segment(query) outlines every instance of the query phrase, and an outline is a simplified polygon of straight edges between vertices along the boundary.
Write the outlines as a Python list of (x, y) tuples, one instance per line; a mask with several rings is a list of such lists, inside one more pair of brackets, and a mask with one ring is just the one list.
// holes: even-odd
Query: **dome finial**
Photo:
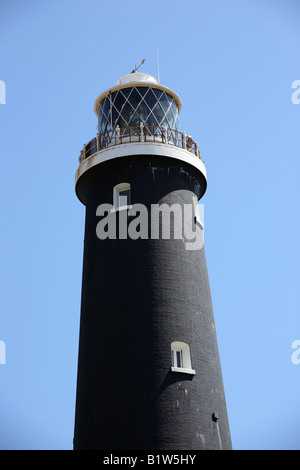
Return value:
[(138, 70), (143, 63), (144, 65), (145, 60), (144, 58), (141, 63), (137, 68), (136, 65), (134, 69), (133, 69), (131, 73), (136, 73), (137, 69)]

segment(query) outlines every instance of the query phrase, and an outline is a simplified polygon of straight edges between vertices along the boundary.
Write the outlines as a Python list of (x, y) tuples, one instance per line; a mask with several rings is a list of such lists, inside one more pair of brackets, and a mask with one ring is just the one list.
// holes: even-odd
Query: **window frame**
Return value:
[[(114, 186), (113, 191), (113, 211), (127, 210), (131, 208), (131, 187), (130, 183), (123, 182), (118, 184)], [(129, 202), (127, 197), (127, 204), (125, 205), (120, 205), (120, 199), (121, 193), (127, 191), (125, 192), (129, 192)]]
[[(171, 371), (174, 372), (185, 373), (193, 375), (196, 373), (194, 369), (192, 369), (191, 362), (190, 348), (188, 344), (180, 341), (175, 341), (171, 343), (171, 361), (172, 359)], [(179, 357), (179, 363), (177, 362)]]

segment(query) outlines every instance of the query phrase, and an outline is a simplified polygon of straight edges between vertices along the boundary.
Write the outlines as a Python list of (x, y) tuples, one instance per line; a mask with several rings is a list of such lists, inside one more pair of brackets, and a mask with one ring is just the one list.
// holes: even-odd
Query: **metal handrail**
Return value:
[(176, 130), (165, 127), (147, 125), (142, 123), (138, 126), (131, 126), (121, 127), (117, 126), (113, 129), (105, 132), (101, 134), (97, 133), (97, 136), (84, 145), (79, 157), (79, 162), (82, 163), (83, 161), (99, 151), (112, 146), (133, 142), (158, 142), (173, 145), (187, 150), (201, 160), (201, 157), (197, 142), (194, 142), (191, 136), (187, 136), (185, 132), (182, 133)]

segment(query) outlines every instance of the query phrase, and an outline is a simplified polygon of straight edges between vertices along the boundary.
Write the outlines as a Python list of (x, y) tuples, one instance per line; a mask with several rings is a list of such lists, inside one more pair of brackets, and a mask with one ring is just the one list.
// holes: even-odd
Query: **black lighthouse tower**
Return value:
[(74, 442), (74, 449), (131, 450), (164, 450), (231, 449), (231, 442), (205, 255), (197, 203), (206, 191), (206, 172), (196, 141), (178, 130), (178, 116), (182, 105), (178, 95), (148, 74), (134, 72), (119, 79), (116, 85), (103, 93), (96, 100), (94, 109), (98, 119), (98, 134), (82, 150), (76, 175), (76, 194), (86, 208), (80, 331)]

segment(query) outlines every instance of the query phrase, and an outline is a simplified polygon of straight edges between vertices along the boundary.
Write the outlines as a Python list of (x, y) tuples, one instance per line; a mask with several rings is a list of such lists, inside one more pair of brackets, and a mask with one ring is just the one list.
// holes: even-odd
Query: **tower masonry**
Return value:
[(206, 171), (196, 142), (188, 135), (179, 131), (178, 118), (181, 108), (181, 101), (178, 95), (149, 75), (136, 72), (120, 77), (116, 85), (101, 94), (95, 101), (94, 110), (98, 120), (98, 134), (82, 150), (76, 175), (76, 193), (86, 210), (84, 246), (74, 442), (74, 449), (119, 450), (166, 450), (231, 449), (231, 441), (203, 240), (203, 226), (199, 216), (198, 202), (207, 189)]

